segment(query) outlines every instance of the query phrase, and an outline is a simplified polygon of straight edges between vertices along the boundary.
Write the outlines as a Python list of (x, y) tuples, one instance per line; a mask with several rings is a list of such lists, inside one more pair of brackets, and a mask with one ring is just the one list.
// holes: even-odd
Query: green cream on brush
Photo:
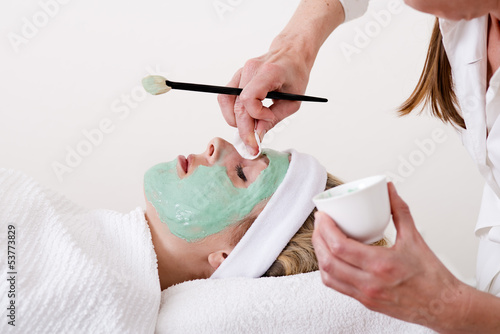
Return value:
[(142, 80), (142, 84), (145, 90), (149, 93), (153, 95), (157, 95), (162, 94), (168, 92), (171, 88), (168, 86), (166, 84), (165, 78), (161, 76), (147, 76)]
[(227, 174), (226, 167), (219, 165), (214, 165), (210, 167), (199, 165), (192, 174), (187, 177), (180, 179), (177, 173), (177, 159), (166, 163), (161, 163), (152, 167), (145, 173), (144, 184), (146, 198), (155, 208), (161, 221), (167, 225), (171, 233), (189, 242), (193, 242), (221, 231), (229, 225), (238, 221), (250, 213), (255, 206), (263, 200), (272, 196), (282, 181), (288, 169), (289, 163), (289, 154), (265, 149), (262, 153), (268, 157), (269, 163), (268, 167), (262, 171), (254, 182), (247, 188), (239, 188), (235, 187)]

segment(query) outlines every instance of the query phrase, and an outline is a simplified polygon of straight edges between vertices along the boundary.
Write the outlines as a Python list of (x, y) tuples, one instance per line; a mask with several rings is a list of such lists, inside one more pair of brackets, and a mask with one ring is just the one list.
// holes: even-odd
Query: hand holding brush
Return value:
[[(163, 94), (173, 89), (201, 92), (220, 94), (238, 95), (242, 92), (242, 88), (228, 87), (189, 83), (177, 82), (170, 81), (161, 76), (154, 75), (146, 77), (141, 81), (146, 91), (153, 95), (158, 95)], [(267, 94), (266, 98), (277, 100), (305, 101), (312, 102), (325, 102), (329, 101), (325, 98), (301, 95), (273, 91)]]

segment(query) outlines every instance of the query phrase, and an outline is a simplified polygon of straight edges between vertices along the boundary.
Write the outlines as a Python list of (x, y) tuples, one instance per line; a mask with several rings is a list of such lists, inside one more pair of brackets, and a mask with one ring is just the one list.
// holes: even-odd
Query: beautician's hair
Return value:
[(398, 113), (402, 116), (407, 115), (420, 106), (422, 106), (421, 112), (425, 106), (429, 106), (432, 114), (446, 123), (449, 123), (457, 127), (466, 128), (465, 122), (459, 112), (459, 104), (454, 89), (451, 67), (447, 56), (445, 50), (439, 25), (439, 21), (436, 17), (436, 20), (431, 38), (423, 71), (415, 89), (411, 95), (399, 108)]
[[(319, 269), (318, 263), (312, 242), (312, 237), (314, 229), (314, 214), (318, 209), (314, 208), (302, 226), (292, 238), (276, 260), (266, 272), (263, 276), (284, 276), (315, 271)], [(231, 244), (236, 245), (263, 209), (268, 200), (262, 202), (245, 218), (235, 225), (232, 235)], [(328, 173), (325, 191), (343, 183), (339, 179)], [(384, 238), (372, 245), (384, 246), (387, 244)]]

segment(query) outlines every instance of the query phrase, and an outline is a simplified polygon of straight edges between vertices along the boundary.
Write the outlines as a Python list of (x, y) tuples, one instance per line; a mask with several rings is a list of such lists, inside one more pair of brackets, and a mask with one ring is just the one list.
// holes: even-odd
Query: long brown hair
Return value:
[(438, 19), (436, 19), (424, 67), (423, 72), (415, 89), (411, 95), (399, 108), (398, 113), (402, 116), (407, 115), (421, 105), (422, 109), (428, 105), (433, 115), (445, 122), (465, 129), (466, 127), (464, 120), (460, 114), (458, 101), (454, 91), (453, 81), (451, 67), (445, 51)]

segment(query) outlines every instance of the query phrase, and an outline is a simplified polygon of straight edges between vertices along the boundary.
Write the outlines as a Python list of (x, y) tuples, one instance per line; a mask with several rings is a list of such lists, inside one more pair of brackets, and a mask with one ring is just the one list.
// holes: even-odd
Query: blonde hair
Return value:
[[(266, 272), (263, 276), (284, 276), (315, 271), (319, 269), (317, 260), (312, 242), (312, 237), (314, 229), (314, 214), (318, 209), (314, 208), (302, 226), (285, 247), (276, 260)], [(252, 224), (263, 209), (267, 202), (267, 200), (260, 203), (250, 214), (235, 225), (234, 230), (232, 234), (231, 245), (236, 245)], [(327, 175), (327, 182), (325, 188), (326, 191), (343, 183), (343, 182), (329, 173)], [(386, 239), (383, 239), (371, 245), (383, 246), (387, 245)]]

